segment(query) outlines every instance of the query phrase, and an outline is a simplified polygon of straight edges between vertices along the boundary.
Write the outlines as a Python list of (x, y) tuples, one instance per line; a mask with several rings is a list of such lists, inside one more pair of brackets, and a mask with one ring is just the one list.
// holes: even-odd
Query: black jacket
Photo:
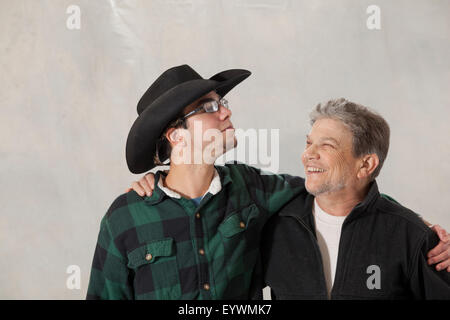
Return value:
[[(434, 266), (427, 265), (426, 253), (440, 242), (437, 235), (425, 225), (419, 216), (410, 210), (380, 195), (376, 182), (373, 182), (366, 198), (352, 210), (343, 223), (342, 227), (335, 278), (330, 299), (450, 299), (450, 277), (446, 270), (437, 272)], [(271, 287), (272, 299), (327, 299), (327, 292), (320, 250), (316, 239), (314, 218), (312, 212), (314, 196), (304, 192), (291, 201), (266, 223), (261, 250), (261, 262), (255, 273), (253, 285), (254, 291), (253, 298), (262, 299), (261, 289), (267, 285)]]

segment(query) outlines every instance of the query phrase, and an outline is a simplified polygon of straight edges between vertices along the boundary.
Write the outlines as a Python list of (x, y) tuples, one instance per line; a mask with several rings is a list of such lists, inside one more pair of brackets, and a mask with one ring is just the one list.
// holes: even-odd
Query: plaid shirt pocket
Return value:
[(225, 238), (230, 238), (248, 229), (253, 226), (253, 222), (257, 218), (260, 213), (256, 205), (252, 203), (252, 205), (236, 211), (235, 213), (231, 213), (219, 226), (218, 229)]
[(159, 299), (163, 300), (174, 299), (179, 299), (181, 296), (181, 290), (174, 242), (172, 238), (163, 238), (165, 239), (155, 240), (144, 244), (128, 253), (128, 267), (134, 270), (135, 275), (134, 282), (135, 295), (147, 299)]
[(222, 239), (224, 254), (224, 259), (227, 263), (223, 270), (226, 272), (227, 286), (223, 290), (222, 296), (232, 299), (245, 299), (248, 295), (248, 289), (243, 290), (243, 288), (249, 288), (253, 269), (259, 253), (259, 244), (260, 230), (264, 222), (261, 212), (256, 204), (255, 203), (230, 213), (218, 227), (219, 232)]

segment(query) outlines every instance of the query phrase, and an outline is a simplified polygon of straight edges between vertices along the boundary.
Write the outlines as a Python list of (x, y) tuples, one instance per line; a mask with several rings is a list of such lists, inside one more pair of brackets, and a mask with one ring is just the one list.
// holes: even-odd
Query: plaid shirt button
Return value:
[(150, 253), (146, 255), (145, 258), (148, 262), (149, 261), (152, 259), (152, 255)]
[(246, 225), (245, 224), (245, 223), (241, 221), (240, 224), (240, 228), (244, 229)]
[(200, 213), (197, 212), (195, 216), (196, 216), (197, 219), (201, 218), (200, 217)]
[(199, 249), (199, 253), (200, 255), (204, 255), (205, 253), (204, 249)]
[(210, 289), (210, 285), (207, 283), (206, 282), (203, 286), (204, 290), (208, 291)]

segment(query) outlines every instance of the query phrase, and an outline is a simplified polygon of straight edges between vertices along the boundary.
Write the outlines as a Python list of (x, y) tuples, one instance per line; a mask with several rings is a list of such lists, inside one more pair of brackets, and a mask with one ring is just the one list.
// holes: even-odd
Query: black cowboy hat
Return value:
[[(127, 139), (126, 148), (126, 158), (129, 170), (133, 173), (137, 174), (145, 172), (155, 167), (154, 158), (156, 150), (156, 145), (164, 130), (170, 123), (178, 117), (184, 108), (199, 98), (211, 91), (215, 90), (218, 95), (224, 97), (227, 93), (251, 74), (251, 72), (243, 69), (232, 69), (221, 72), (208, 79), (203, 79), (197, 72), (187, 65), (181, 65), (167, 70), (151, 85), (141, 98), (137, 106), (138, 117), (132, 126)], [(167, 159), (159, 159), (164, 162)]]

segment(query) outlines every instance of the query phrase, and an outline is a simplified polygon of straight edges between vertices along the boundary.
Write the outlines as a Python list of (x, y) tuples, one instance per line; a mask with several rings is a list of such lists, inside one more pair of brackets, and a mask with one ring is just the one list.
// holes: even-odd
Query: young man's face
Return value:
[[(186, 119), (187, 131), (189, 134), (184, 137), (191, 140), (186, 146), (191, 148), (192, 160), (195, 153), (203, 155), (202, 160), (212, 162), (227, 151), (233, 148), (237, 145), (237, 141), (235, 137), (235, 130), (230, 119), (232, 112), (219, 103), (219, 108), (217, 112), (207, 113), (202, 109), (198, 112), (190, 116)], [(214, 101), (218, 102), (221, 98), (216, 92), (212, 91), (198, 99), (184, 109), (184, 115), (200, 107), (207, 102)]]
[(302, 161), (305, 169), (306, 181), (306, 187), (308, 192), (316, 196), (326, 193), (330, 193), (340, 191), (346, 188), (350, 189), (356, 182), (356, 177), (359, 163), (358, 159), (353, 156), (352, 147), (352, 133), (343, 123), (337, 120), (324, 118), (316, 121), (307, 137), (305, 149), (302, 156)]

